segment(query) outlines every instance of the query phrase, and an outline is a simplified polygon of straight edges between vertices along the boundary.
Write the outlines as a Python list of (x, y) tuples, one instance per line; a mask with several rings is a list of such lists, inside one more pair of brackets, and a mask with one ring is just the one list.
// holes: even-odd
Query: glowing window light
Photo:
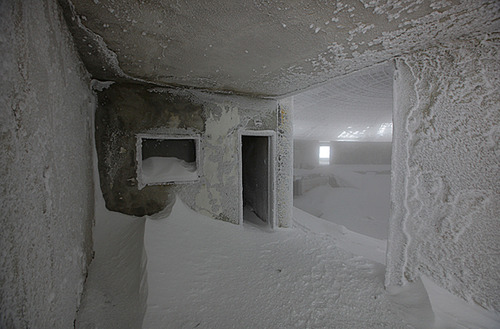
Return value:
[(319, 148), (319, 164), (322, 165), (329, 165), (330, 163), (330, 146), (328, 145), (320, 145)]

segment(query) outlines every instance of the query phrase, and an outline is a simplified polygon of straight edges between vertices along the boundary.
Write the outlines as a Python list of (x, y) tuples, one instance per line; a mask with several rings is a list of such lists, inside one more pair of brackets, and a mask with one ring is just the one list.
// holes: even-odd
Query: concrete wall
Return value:
[(72, 41), (55, 1), (14, 0), (0, 2), (0, 141), (0, 328), (72, 328), (78, 307), (92, 249), (91, 232), (94, 208), (92, 169), (91, 114), (95, 106), (95, 100), (89, 88), (89, 79), (72, 46)]
[(331, 143), (331, 164), (391, 164), (392, 143), (382, 142), (354, 142), (336, 141)]
[[(214, 95), (191, 91), (172, 90), (137, 84), (114, 84), (99, 93), (99, 105), (96, 114), (96, 137), (101, 185), (107, 209), (137, 216), (153, 215), (159, 212), (168, 212), (176, 193), (189, 207), (203, 214), (226, 221), (237, 223), (240, 217), (239, 150), (239, 130), (277, 130), (278, 125), (277, 118), (278, 104), (274, 101), (232, 96)], [(200, 180), (192, 183), (155, 186), (149, 186), (139, 189), (135, 178), (137, 169), (136, 156), (136, 133), (175, 135), (195, 135), (200, 137)], [(277, 190), (281, 191), (286, 181), (277, 182)], [(276, 179), (283, 170), (277, 164)], [(283, 207), (291, 208), (291, 201)]]
[[(358, 142), (330, 141), (331, 151), (331, 155), (330, 164), (391, 164), (392, 143), (382, 142)], [(294, 140), (294, 168), (302, 169), (313, 168), (319, 166), (319, 150), (320, 142), (312, 140)]]
[(396, 285), (411, 281), (420, 275), (425, 275), (455, 294), (489, 309), (500, 310), (500, 221), (499, 147), (500, 125), (500, 58), (498, 37), (486, 35), (466, 40), (458, 40), (440, 47), (404, 56), (397, 60), (397, 76), (395, 84), (395, 100), (392, 193), (393, 211), (390, 227), (386, 281), (387, 285)]
[(294, 139), (293, 151), (293, 156), (294, 168), (301, 169), (311, 169), (317, 167), (319, 164), (319, 142), (312, 140), (304, 140)]

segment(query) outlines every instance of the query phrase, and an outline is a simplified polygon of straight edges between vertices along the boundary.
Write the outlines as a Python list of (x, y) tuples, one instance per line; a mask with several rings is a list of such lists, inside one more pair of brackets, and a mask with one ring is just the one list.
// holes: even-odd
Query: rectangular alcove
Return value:
[(198, 181), (200, 177), (200, 159), (199, 152), (200, 137), (185, 135), (180, 136), (145, 134), (138, 134), (136, 146), (137, 148), (137, 177), (139, 190), (148, 185), (160, 185), (185, 183)]

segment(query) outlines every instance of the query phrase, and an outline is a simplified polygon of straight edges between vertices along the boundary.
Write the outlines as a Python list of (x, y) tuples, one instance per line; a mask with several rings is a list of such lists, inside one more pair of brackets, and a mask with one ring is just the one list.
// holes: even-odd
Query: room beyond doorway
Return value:
[(387, 240), (391, 213), (391, 179), (393, 92), (393, 66), (390, 61), (333, 80), (323, 85), (296, 95), (294, 101), (294, 206), (322, 219), (341, 225), (351, 231), (381, 240)]
[(274, 198), (274, 158), (272, 155), (274, 152), (274, 132), (262, 131), (245, 131), (240, 133), (240, 160), (241, 166), (240, 170), (241, 190), (240, 224), (246, 223), (265, 228), (273, 228), (275, 215)]

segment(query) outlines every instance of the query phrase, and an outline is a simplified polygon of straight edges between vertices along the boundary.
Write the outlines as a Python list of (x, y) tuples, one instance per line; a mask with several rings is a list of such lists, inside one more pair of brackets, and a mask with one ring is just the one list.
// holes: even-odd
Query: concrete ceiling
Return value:
[(392, 140), (393, 81), (393, 68), (390, 62), (380, 65), (376, 65), (330, 81), (320, 86), (301, 93), (294, 96), (294, 139), (307, 139), (329, 141), (367, 141), (388, 142)]
[(222, 92), (245, 94), (261, 97), (282, 97), (324, 82), (328, 80), (384, 61), (400, 54), (472, 33), (498, 30), (499, 0), (348, 0), (340, 1), (318, 0), (79, 0), (59, 0), (83, 61), (94, 78), (104, 80), (133, 80), (168, 86), (180, 86)]

